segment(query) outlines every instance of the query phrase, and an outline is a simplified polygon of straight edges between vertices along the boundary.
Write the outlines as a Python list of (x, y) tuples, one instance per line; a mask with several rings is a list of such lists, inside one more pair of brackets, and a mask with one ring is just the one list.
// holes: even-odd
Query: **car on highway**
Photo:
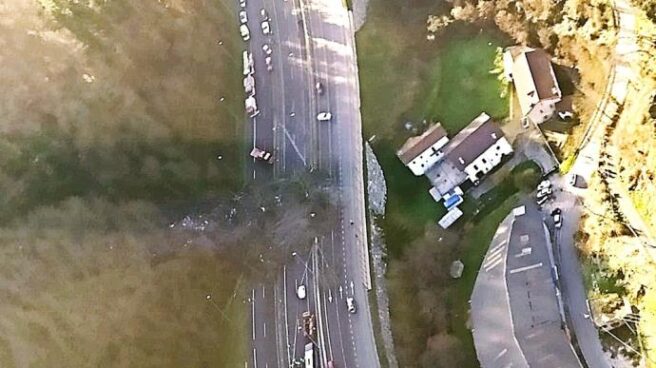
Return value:
[(348, 297), (346, 298), (347, 310), (350, 312), (348, 313), (355, 314), (357, 311), (357, 309), (355, 301), (353, 297)]
[(254, 147), (250, 153), (250, 156), (256, 159), (257, 160), (266, 162), (271, 164), (274, 162), (271, 160), (272, 156), (271, 152), (261, 149), (257, 147)]
[(306, 297), (306, 289), (305, 285), (302, 284), (298, 286), (296, 292), (298, 298), (302, 300), (304, 300)]
[(270, 35), (271, 33), (271, 29), (270, 22), (267, 20), (263, 21), (262, 20), (261, 27), (262, 31), (264, 35)]
[(241, 25), (242, 24), (246, 24), (248, 21), (248, 19), (247, 14), (245, 10), (241, 10), (239, 13), (239, 17)]
[(321, 82), (317, 82), (315, 85), (315, 88), (317, 92), (319, 95), (323, 95), (324, 90), (323, 85)]
[(248, 26), (244, 24), (243, 23), (240, 27), (240, 34), (243, 40), (246, 41), (250, 40), (250, 32)]
[(325, 121), (330, 121), (332, 118), (332, 114), (329, 112), (321, 112), (317, 114), (317, 120), (320, 121), (324, 122)]
[(264, 44), (262, 47), (262, 49), (265, 54), (266, 55), (270, 55), (272, 54), (272, 50), (269, 44)]
[(272, 66), (272, 60), (271, 56), (267, 56), (266, 58), (265, 56), (265, 62), (267, 69), (267, 71), (272, 71), (273, 67)]
[(553, 210), (551, 214), (552, 215), (554, 220), (554, 224), (556, 228), (561, 228), (562, 226), (562, 212), (560, 208), (557, 208)]

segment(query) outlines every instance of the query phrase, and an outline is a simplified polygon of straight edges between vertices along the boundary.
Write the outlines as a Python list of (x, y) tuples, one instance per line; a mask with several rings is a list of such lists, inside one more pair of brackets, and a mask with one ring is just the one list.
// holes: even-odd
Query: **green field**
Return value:
[[(396, 151), (411, 134), (404, 129), (404, 122), (409, 121), (421, 130), (421, 120), (440, 121), (453, 136), (483, 110), (498, 119), (507, 116), (507, 101), (499, 96), (500, 86), (495, 75), (490, 74), (497, 46), (503, 46), (506, 39), (494, 30), (455, 25), (434, 42), (426, 40), (425, 21), (428, 14), (437, 10), (434, 3), (418, 1), (412, 4), (399, 3), (388, 0), (373, 0), (370, 5), (367, 21), (357, 36), (358, 55), (365, 139), (374, 136), (373, 147), (384, 171), (388, 187), (388, 197), (385, 217), (378, 220), (383, 227), (392, 265), (390, 271), (390, 289), (393, 330), (401, 366), (416, 367), (427, 364), (435, 368), (434, 361), (422, 352), (429, 336), (446, 332), (425, 325), (426, 315), (408, 307), (409, 301), (416, 302), (420, 296), (413, 294), (426, 286), (408, 285), (413, 279), (399, 262), (406, 262), (404, 256), (415, 241), (421, 242), (427, 227), (434, 228), (445, 210), (441, 205), (433, 201), (428, 192), (430, 185), (426, 178), (414, 176), (396, 157)], [(473, 277), (499, 219), (497, 214), (510, 207), (516, 197), (505, 201), (515, 191), (500, 191), (495, 202), (501, 207), (478, 222), (473, 228), (467, 227), (467, 234), (475, 231), (476, 237), (464, 237), (463, 243), (452, 256), (460, 256), (466, 264), (464, 278), (455, 282), (447, 282), (439, 289), (434, 290), (435, 295), (445, 295), (448, 300), (446, 313), (451, 316), (447, 333), (461, 342), (443, 342), (463, 353), (463, 366), (476, 367), (477, 363), (470, 334), (465, 325), (468, 295), (464, 298), (464, 293), (470, 293), (473, 286)]]

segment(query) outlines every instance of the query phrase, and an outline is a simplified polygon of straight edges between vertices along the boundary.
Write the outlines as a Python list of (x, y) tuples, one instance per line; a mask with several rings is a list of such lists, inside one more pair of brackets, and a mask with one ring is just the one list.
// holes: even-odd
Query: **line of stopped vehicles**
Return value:
[[(315, 315), (309, 311), (304, 311), (301, 316), (301, 322), (298, 329), (302, 331), (305, 338), (304, 353), (303, 358), (296, 359), (291, 362), (291, 368), (316, 368), (315, 361), (315, 346), (318, 346), (316, 339), (317, 339), (317, 332)], [(357, 310), (356, 302), (353, 297), (346, 297), (346, 304), (349, 313), (355, 314)], [(297, 297), (301, 300), (306, 299), (306, 289), (305, 285), (301, 284), (297, 286), (296, 293)], [(336, 368), (335, 364), (331, 359), (327, 363), (327, 368)]]
[[(260, 112), (257, 105), (255, 82), (254, 74), (255, 70), (253, 54), (248, 50), (243, 50), (243, 73), (244, 77), (243, 84), (246, 96), (245, 101), (245, 106), (246, 114), (251, 118), (255, 118)], [(239, 0), (240, 9), (238, 15), (240, 24), (239, 28), (241, 37), (245, 43), (251, 41), (251, 32), (248, 25), (249, 21), (246, 9), (246, 0)], [(249, 155), (254, 159), (272, 164), (273, 162), (273, 153), (265, 149), (254, 146)], [(270, 37), (272, 33), (271, 20), (266, 9), (260, 9), (260, 27), (264, 36)], [(264, 43), (261, 47), (265, 64), (268, 72), (273, 72), (273, 58), (272, 60), (273, 49), (270, 43)], [(317, 113), (316, 118), (318, 122), (328, 122), (332, 121), (332, 114), (327, 111), (322, 111)], [(324, 95), (324, 87), (322, 81), (315, 81), (315, 90), (318, 95)], [(293, 118), (296, 114), (292, 112), (288, 115)], [(292, 57), (294, 53), (289, 52), (289, 56)]]
[[(317, 334), (315, 315), (309, 311), (304, 311), (301, 316), (301, 322), (299, 326), (305, 338), (304, 353), (303, 358), (299, 358), (292, 361), (291, 368), (315, 368), (315, 350)], [(243, 84), (246, 96), (245, 101), (245, 110), (249, 118), (254, 119), (260, 112), (257, 105), (255, 82), (255, 66), (253, 54), (248, 50), (243, 50), (243, 73), (244, 77)], [(251, 38), (248, 23), (248, 15), (246, 11), (246, 0), (240, 0), (239, 18), (240, 26), (240, 34), (244, 42), (249, 42)], [(254, 146), (249, 155), (256, 160), (273, 164), (273, 152)], [(266, 9), (260, 9), (260, 27), (264, 36), (272, 36), (271, 20)], [(273, 49), (270, 42), (262, 44), (261, 48), (268, 73), (273, 71), (273, 64), (272, 59)], [(318, 122), (329, 122), (333, 120), (332, 114), (328, 111), (319, 111), (315, 117)], [(353, 297), (346, 297), (346, 306), (349, 313), (356, 314), (357, 306)], [(306, 286), (302, 284), (297, 286), (296, 295), (300, 300), (305, 300), (307, 296)], [(320, 96), (324, 94), (324, 84), (320, 81), (316, 81), (314, 85), (316, 94)], [(336, 368), (334, 361), (327, 361), (327, 368)], [(296, 115), (292, 112), (288, 115), (292, 118)], [(289, 57), (294, 56), (290, 51)]]

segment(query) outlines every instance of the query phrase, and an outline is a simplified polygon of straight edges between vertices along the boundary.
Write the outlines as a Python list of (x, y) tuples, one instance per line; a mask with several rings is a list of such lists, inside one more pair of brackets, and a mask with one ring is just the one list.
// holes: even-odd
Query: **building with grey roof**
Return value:
[(471, 315), (474, 340), (479, 361), (484, 368), (521, 367), (550, 368), (580, 368), (581, 364), (565, 332), (561, 306), (553, 269), (553, 258), (549, 256), (550, 249), (548, 233), (538, 209), (531, 203), (527, 203), (506, 217), (499, 227), (484, 259), (475, 284), (471, 299)]
[[(488, 173), (501, 164), (503, 158), (512, 154), (513, 150), (497, 123), (487, 113), (482, 113), (450, 140), (439, 123), (433, 126), (420, 136), (409, 138), (397, 153), (398, 157), (416, 175), (426, 175), (433, 186), (430, 191), (431, 196), (437, 201), (443, 200), (446, 208), (450, 211), (462, 201), (460, 197), (463, 193), (460, 186), (468, 180), (475, 185)], [(459, 218), (452, 213), (446, 216), (451, 220), (439, 222), (447, 226)]]
[(536, 124), (540, 124), (549, 120), (554, 114), (556, 110), (556, 104), (561, 100), (562, 96), (551, 61), (550, 57), (544, 50), (527, 47), (514, 46), (508, 48), (504, 54), (504, 67), (506, 78), (514, 83), (521, 110), (524, 117)]

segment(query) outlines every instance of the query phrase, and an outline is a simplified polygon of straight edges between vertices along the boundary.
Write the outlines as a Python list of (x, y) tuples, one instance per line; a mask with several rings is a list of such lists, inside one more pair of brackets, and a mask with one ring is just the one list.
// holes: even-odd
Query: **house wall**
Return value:
[(497, 165), (498, 167), (504, 155), (510, 155), (513, 151), (512, 147), (505, 137), (502, 137), (493, 145), (466, 167), (464, 171), (470, 181), (474, 182), (478, 180), (477, 175), (479, 173), (486, 174), (493, 170)]
[(561, 99), (557, 98), (556, 99), (542, 100), (537, 103), (531, 110), (527, 116), (529, 120), (536, 124), (540, 124), (547, 121), (554, 115), (555, 111), (555, 104)]
[(429, 169), (440, 160), (443, 156), (443, 152), (437, 155), (432, 155), (433, 149), (438, 150), (442, 148), (448, 143), (449, 139), (447, 137), (443, 137), (439, 140), (428, 149), (423, 152), (409, 163), (407, 166), (416, 176), (422, 176)]

